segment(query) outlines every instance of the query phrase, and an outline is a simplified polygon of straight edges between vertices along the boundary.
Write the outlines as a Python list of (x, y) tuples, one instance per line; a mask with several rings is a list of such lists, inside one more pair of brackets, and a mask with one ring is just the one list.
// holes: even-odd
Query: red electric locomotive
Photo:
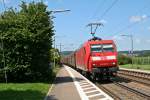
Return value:
[(112, 76), (116, 75), (118, 69), (117, 58), (117, 52), (115, 42), (114, 44), (113, 40), (102, 40), (99, 38), (93, 37), (95, 38), (91, 39), (83, 44), (80, 48), (70, 55), (66, 57), (63, 61), (64, 63), (74, 67), (79, 70), (83, 73), (89, 76), (89, 75), (93, 77), (92, 78), (96, 79), (96, 77), (102, 78), (103, 76), (107, 76), (108, 79), (111, 75)]
[(102, 40), (98, 38), (94, 38), (90, 40), (89, 41), (84, 43), (82, 47), (76, 51), (76, 66), (77, 68), (82, 70), (83, 71), (87, 73), (85, 74), (91, 75), (95, 78), (96, 77), (101, 77), (105, 75), (106, 76), (112, 76), (116, 73), (117, 73), (118, 68), (117, 59), (117, 53), (116, 46), (113, 41), (114, 40)]

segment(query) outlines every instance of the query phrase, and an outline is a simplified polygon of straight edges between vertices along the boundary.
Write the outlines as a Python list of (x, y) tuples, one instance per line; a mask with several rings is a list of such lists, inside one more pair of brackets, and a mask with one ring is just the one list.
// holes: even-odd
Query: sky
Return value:
[[(134, 50), (150, 50), (150, 8), (149, 3), (150, 5), (150, 0), (42, 0), (48, 7), (47, 10), (60, 10), (67, 9), (71, 10), (70, 12), (56, 13), (52, 14), (57, 18), (53, 18), (54, 24), (57, 48), (60, 44), (62, 45), (62, 49), (63, 51), (70, 50), (74, 50), (80, 47), (80, 45), (92, 37), (90, 33), (90, 28), (86, 25), (92, 22), (99, 22), (103, 23), (104, 26), (99, 27), (95, 35), (100, 38), (110, 40), (114, 40), (117, 46), (119, 52), (120, 51), (127, 50), (131, 50), (131, 41), (130, 37), (120, 35), (132, 35), (133, 37), (134, 46)], [(4, 0), (5, 2), (6, 8), (12, 7), (14, 8), (18, 8), (19, 10), (19, 6), (21, 2), (21, 0)], [(3, 0), (0, 0), (0, 12), (4, 12)], [(22, 0), (28, 3), (34, 1), (32, 0)], [(33, 0), (36, 2), (41, 1), (41, 0)]]

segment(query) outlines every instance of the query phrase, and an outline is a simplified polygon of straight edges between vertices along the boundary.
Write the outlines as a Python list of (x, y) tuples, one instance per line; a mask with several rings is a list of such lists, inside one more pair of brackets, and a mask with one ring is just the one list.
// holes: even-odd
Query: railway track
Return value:
[[(149, 74), (150, 76), (149, 72), (148, 74), (146, 73), (142, 73), (142, 76), (140, 76), (141, 72), (140, 71), (138, 75), (138, 72), (130, 72), (124, 71), (126, 72), (120, 71), (119, 72), (117, 77), (108, 82), (109, 81), (104, 81), (96, 82), (95, 84), (101, 89), (112, 97), (116, 100), (150, 100), (150, 81)], [(144, 75), (145, 74), (147, 75)]]
[[(113, 79), (108, 83), (107, 82), (105, 83), (101, 83), (103, 82), (96, 83), (96, 85), (111, 96), (116, 100), (150, 100), (150, 81), (149, 74), (150, 76), (149, 72), (148, 74), (146, 73), (142, 73), (142, 76), (140, 71), (138, 75), (138, 72), (119, 71), (117, 77)], [(144, 75), (145, 74), (147, 75)]]
[(143, 93), (143, 91), (138, 90), (140, 89), (135, 89), (131, 87), (128, 86), (128, 85), (116, 82), (114, 84), (121, 87), (134, 93), (141, 96), (142, 97), (148, 100), (149, 98), (150, 100), (150, 94)]
[[(149, 86), (149, 90), (147, 91), (143, 89), (142, 91), (141, 89), (142, 87), (137, 89), (137, 88), (131, 86), (131, 84), (134, 84), (134, 83), (130, 83), (130, 84), (121, 82), (118, 82), (118, 79), (116, 83), (116, 81), (113, 81), (109, 83), (103, 83), (105, 84), (101, 83), (96, 83), (96, 85), (111, 96), (116, 100), (150, 100), (150, 93), (149, 95), (150, 91), (150, 87)], [(137, 85), (138, 87), (140, 86), (138, 85)]]
[(141, 78), (145, 79), (150, 81), (150, 72), (148, 73), (149, 72), (145, 73), (147, 72), (137, 71), (124, 69), (120, 69), (118, 72), (118, 73), (126, 75), (130, 75)]
[(96, 83), (96, 85), (106, 93), (108, 94), (116, 100), (122, 100), (119, 96), (112, 92), (104, 86), (99, 84), (100, 83)]
[(117, 76), (122, 78), (134, 81), (144, 84), (148, 86), (150, 86), (150, 73), (138, 72), (126, 70), (122, 70), (118, 71), (118, 72)]

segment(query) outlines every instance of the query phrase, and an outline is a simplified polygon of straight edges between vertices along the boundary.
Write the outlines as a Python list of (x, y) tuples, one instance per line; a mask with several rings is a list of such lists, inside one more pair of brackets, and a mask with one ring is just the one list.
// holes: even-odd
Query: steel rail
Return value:
[(123, 88), (129, 91), (141, 96), (142, 97), (149, 99), (150, 99), (150, 95), (148, 95), (139, 91), (129, 87), (123, 84), (116, 82), (114, 82), (114, 84)]
[(109, 95), (116, 100), (122, 100), (119, 96), (109, 90), (103, 86), (98, 83), (96, 83), (97, 86)]
[(134, 81), (140, 83), (144, 84), (145, 85), (150, 86), (150, 80), (142, 77), (134, 76), (130, 74), (124, 73), (120, 73), (118, 72), (117, 76), (123, 78)]

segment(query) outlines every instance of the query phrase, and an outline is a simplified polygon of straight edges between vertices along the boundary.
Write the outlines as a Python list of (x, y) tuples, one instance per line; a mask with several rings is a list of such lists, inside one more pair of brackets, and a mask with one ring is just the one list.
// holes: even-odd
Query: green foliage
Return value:
[(133, 64), (144, 65), (150, 65), (150, 56), (146, 57), (133, 57)]
[(58, 64), (60, 63), (60, 55), (58, 49), (52, 49), (50, 50), (51, 54), (51, 57), (49, 58), (53, 58), (49, 60), (54, 61), (55, 58), (55, 63)]
[[(51, 19), (50, 18), (50, 12), (46, 10), (47, 6), (42, 3), (43, 2), (35, 3), (33, 2), (27, 5), (24, 1), (21, 5), (21, 10), (18, 12), (12, 9), (10, 9), (2, 14), (1, 13), (0, 22), (0, 32), (4, 45), (5, 60), (6, 64), (5, 66), (7, 69), (8, 77), (8, 81), (34, 81), (38, 80), (39, 81), (47, 80), (50, 76), (51, 72), (49, 64), (50, 60), (49, 61), (50, 53), (49, 51), (52, 47), (52, 37), (54, 33), (53, 28), (53, 23)], [(3, 65), (3, 61), (0, 65), (1, 65), (1, 70)], [(2, 55), (0, 55), (0, 59), (2, 59)], [(2, 49), (0, 49), (0, 54), (2, 51)], [(1, 78), (1, 73), (0, 76)]]
[(130, 64), (132, 63), (132, 58), (126, 55), (119, 54), (118, 57), (118, 63), (119, 65)]
[(149, 52), (148, 50), (144, 52), (142, 56), (148, 57), (149, 55), (150, 57), (150, 50)]

